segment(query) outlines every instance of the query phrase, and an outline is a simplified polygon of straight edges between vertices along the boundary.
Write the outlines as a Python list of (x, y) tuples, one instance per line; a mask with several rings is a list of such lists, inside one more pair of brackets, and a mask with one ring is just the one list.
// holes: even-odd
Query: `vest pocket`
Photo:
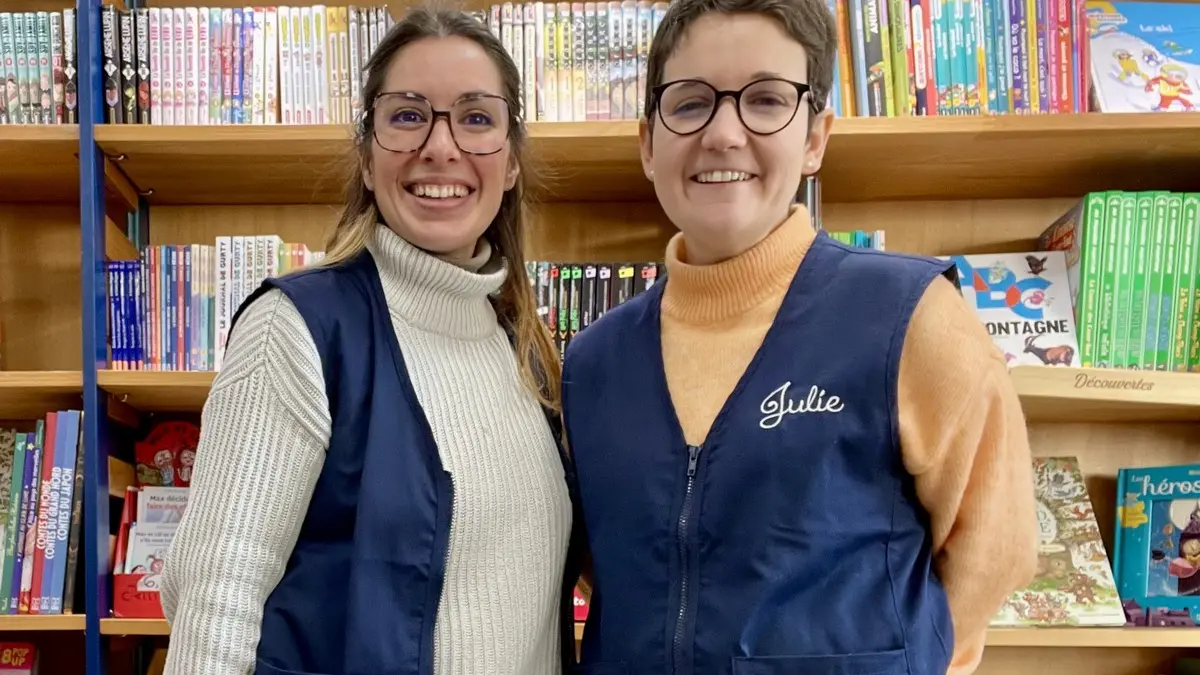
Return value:
[(628, 665), (624, 662), (599, 662), (583, 665), (571, 666), (570, 675), (628, 675), (629, 670)]
[(733, 657), (733, 675), (908, 675), (904, 649), (890, 651), (841, 655)]

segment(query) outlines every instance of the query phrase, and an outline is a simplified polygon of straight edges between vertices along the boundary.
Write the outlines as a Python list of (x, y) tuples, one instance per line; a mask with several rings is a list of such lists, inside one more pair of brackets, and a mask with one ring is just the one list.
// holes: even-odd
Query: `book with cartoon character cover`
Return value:
[(999, 253), (956, 255), (942, 258), (955, 262), (961, 294), (983, 323), (996, 346), (1003, 352), (1009, 367), (1024, 365), (1080, 366), (1074, 316), (1068, 282), (1065, 253), (1061, 251), (1037, 251), (1024, 253)]
[(1033, 459), (1036, 512), (1039, 529), (1037, 574), (1029, 585), (1011, 594), (989, 624), (994, 627), (1020, 627), (1066, 625), (1089, 626), (1120, 626), (1126, 623), (1109, 560), (1077, 460), (1073, 456)]
[(1194, 627), (1200, 619), (1200, 463), (1171, 466), (1120, 469), (1117, 478), (1117, 511), (1115, 521), (1113, 571), (1124, 606), (1128, 625)]
[(1200, 98), (1200, 5), (1189, 3), (1115, 2), (1087, 0), (1086, 11), (1094, 98), (1099, 112), (1164, 112), (1197, 111), (1197, 102)]

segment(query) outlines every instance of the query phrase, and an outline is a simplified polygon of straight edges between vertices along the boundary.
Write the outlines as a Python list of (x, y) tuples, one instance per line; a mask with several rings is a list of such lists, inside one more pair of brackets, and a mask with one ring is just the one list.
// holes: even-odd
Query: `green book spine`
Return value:
[(1122, 192), (1109, 190), (1106, 194), (1106, 224), (1103, 244), (1104, 250), (1101, 265), (1099, 306), (1097, 311), (1095, 332), (1096, 340), (1095, 366), (1102, 368), (1112, 367), (1113, 349), (1112, 338), (1114, 323), (1114, 313), (1116, 282), (1118, 262), (1118, 246), (1121, 240), (1121, 214)]
[(1168, 193), (1167, 204), (1167, 228), (1164, 238), (1164, 253), (1161, 285), (1159, 289), (1160, 299), (1155, 366), (1155, 370), (1168, 370), (1172, 368), (1175, 306), (1177, 280), (1180, 275), (1179, 262), (1179, 244), (1182, 215), (1182, 195), (1178, 193)]
[(1156, 370), (1158, 326), (1160, 314), (1161, 298), (1160, 292), (1163, 274), (1165, 246), (1167, 230), (1167, 206), (1169, 199), (1169, 193), (1162, 192), (1154, 194), (1153, 223), (1150, 241), (1150, 249), (1147, 282), (1145, 336), (1143, 342), (1142, 370)]
[(1153, 226), (1153, 203), (1155, 192), (1139, 192), (1137, 196), (1136, 211), (1134, 219), (1136, 233), (1134, 239), (1134, 249), (1132, 255), (1132, 271), (1130, 279), (1128, 326), (1126, 333), (1127, 346), (1125, 368), (1141, 369), (1146, 321), (1146, 306), (1147, 278), (1150, 246), (1149, 241)]
[(1087, 194), (1084, 204), (1084, 215), (1082, 221), (1076, 225), (1076, 244), (1079, 248), (1079, 264), (1081, 268), (1079, 287), (1075, 300), (1076, 306), (1077, 337), (1080, 348), (1080, 362), (1083, 367), (1093, 367), (1096, 362), (1096, 339), (1103, 251), (1103, 243), (1106, 226), (1105, 209), (1105, 194), (1101, 192)]
[(7, 525), (5, 530), (3, 574), (0, 578), (0, 599), (3, 603), (0, 607), (0, 614), (7, 614), (8, 602), (7, 595), (12, 587), (12, 580), (16, 550), (17, 538), (20, 527), (19, 518), (21, 506), (26, 452), (26, 434), (18, 433), (15, 437), (13, 466), (10, 487), (10, 498), (7, 507)]
[(1121, 195), (1121, 209), (1119, 239), (1117, 246), (1117, 263), (1114, 275), (1114, 292), (1112, 330), (1112, 351), (1111, 366), (1117, 368), (1128, 368), (1129, 318), (1131, 313), (1132, 261), (1134, 250), (1135, 233), (1137, 229), (1137, 193), (1127, 192)]
[(1197, 301), (1197, 288), (1200, 284), (1200, 193), (1189, 193), (1182, 196), (1181, 229), (1181, 272), (1178, 285), (1177, 298), (1178, 307), (1176, 313), (1176, 337), (1174, 370), (1183, 372), (1192, 369), (1197, 351), (1196, 338), (1198, 314)]

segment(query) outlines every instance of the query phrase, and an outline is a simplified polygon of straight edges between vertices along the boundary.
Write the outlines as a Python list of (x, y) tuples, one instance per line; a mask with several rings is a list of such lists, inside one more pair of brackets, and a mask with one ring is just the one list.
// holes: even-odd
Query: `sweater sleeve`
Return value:
[(279, 581), (299, 533), (328, 445), (331, 425), (318, 352), (304, 322), (293, 304), (277, 288), (256, 299), (239, 320), (203, 411), (188, 507), (166, 555), (161, 599), (172, 633), (164, 675), (247, 675), (253, 672), (265, 599)]
[(1031, 456), (1024, 416), (1003, 357), (975, 315), (950, 282), (939, 277), (927, 290), (914, 312), (903, 347), (898, 378), (898, 422), (905, 468), (914, 476), (918, 498), (931, 517), (935, 569), (946, 590), (955, 633), (950, 675), (967, 675), (975, 671), (981, 660), (988, 624), (1008, 595), (1032, 580), (1036, 565), (1036, 527)]

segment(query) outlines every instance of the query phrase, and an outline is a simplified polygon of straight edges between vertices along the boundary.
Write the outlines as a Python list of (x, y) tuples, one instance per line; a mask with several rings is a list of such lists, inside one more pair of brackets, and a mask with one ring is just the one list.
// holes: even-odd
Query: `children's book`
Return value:
[(1117, 510), (1115, 525), (1113, 570), (1130, 625), (1157, 626), (1196, 626), (1200, 615), (1200, 463), (1174, 466), (1120, 469), (1117, 478)]
[(1200, 90), (1200, 4), (1167, 2), (1114, 2), (1087, 0), (1086, 7), (1094, 98), (1100, 112), (1195, 111)]
[(1037, 574), (1027, 587), (1012, 593), (989, 624), (994, 627), (1017, 627), (1067, 625), (1090, 626), (1124, 626), (1125, 619), (1107, 554), (1077, 460), (1073, 457), (1033, 458), (1034, 488), (1039, 537)]
[(1080, 366), (1074, 315), (1068, 282), (1065, 251), (1037, 251), (1025, 253), (970, 254), (942, 257), (955, 263), (961, 294), (983, 323), (996, 346), (1003, 352), (1009, 366), (1026, 365)]

